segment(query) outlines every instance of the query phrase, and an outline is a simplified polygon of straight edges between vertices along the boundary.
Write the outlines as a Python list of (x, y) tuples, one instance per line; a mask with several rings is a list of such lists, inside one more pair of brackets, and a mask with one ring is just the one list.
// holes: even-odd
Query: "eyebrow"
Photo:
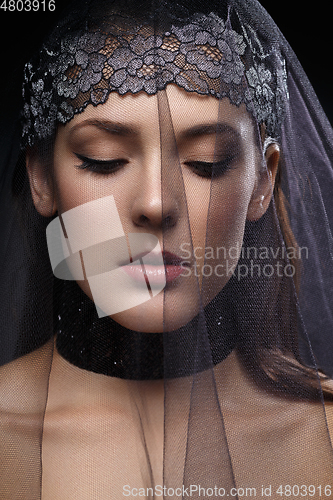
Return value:
[[(87, 119), (73, 126), (70, 131), (70, 135), (84, 127), (93, 126), (110, 134), (122, 137), (129, 137), (138, 136), (140, 133), (140, 129), (132, 126), (133, 125), (127, 125), (109, 120), (93, 119)], [(241, 139), (240, 133), (233, 127), (231, 125), (224, 122), (210, 123), (199, 124), (184, 130), (180, 134), (180, 140), (192, 139), (203, 136), (221, 134), (228, 134), (239, 140)]]
[(116, 135), (122, 137), (126, 137), (139, 135), (139, 130), (129, 125), (125, 125), (120, 123), (108, 120), (92, 119), (87, 119), (73, 126), (70, 131), (70, 135), (71, 135), (78, 130), (85, 127), (89, 126), (93, 126), (99, 129), (107, 132), (112, 135)]
[(231, 135), (236, 139), (241, 140), (241, 135), (235, 128), (228, 124), (224, 122), (217, 122), (209, 124), (202, 124), (196, 125), (188, 129), (184, 130), (181, 134), (181, 139), (189, 139), (209, 135), (223, 134), (225, 133)]

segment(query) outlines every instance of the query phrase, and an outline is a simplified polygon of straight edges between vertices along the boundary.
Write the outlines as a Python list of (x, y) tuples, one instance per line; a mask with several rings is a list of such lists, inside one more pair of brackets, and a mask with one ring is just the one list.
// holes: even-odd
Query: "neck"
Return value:
[(153, 380), (183, 377), (206, 369), (219, 363), (229, 355), (235, 346), (237, 337), (234, 330), (227, 326), (220, 314), (219, 297), (215, 298), (199, 315), (194, 318), (185, 326), (175, 331), (162, 333), (146, 333), (129, 330), (117, 323), (111, 317), (98, 318), (93, 304), (81, 291), (76, 289), (77, 300), (74, 304), (72, 289), (70, 297), (63, 297), (62, 305), (56, 343), (59, 354), (70, 363), (82, 369), (112, 377), (131, 380)]

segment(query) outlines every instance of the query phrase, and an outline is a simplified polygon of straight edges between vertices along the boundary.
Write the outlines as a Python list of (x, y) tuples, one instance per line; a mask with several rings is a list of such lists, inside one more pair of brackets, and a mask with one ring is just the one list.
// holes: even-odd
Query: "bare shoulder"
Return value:
[(49, 342), (35, 351), (19, 358), (0, 367), (0, 407), (2, 412), (19, 413), (29, 411), (29, 407), (37, 409), (39, 406), (38, 402), (45, 406), (45, 399), (42, 403), (41, 395), (44, 389), (46, 395), (47, 389), (48, 379), (52, 362), (53, 340)]
[[(39, 488), (38, 470), (40, 439), (47, 396), (48, 378), (52, 357), (52, 341), (35, 351), (0, 367), (0, 454), (2, 471), (1, 480), (1, 488), (0, 499), (17, 497), (18, 491), (32, 491), (35, 487)], [(31, 466), (36, 467), (33, 471)]]

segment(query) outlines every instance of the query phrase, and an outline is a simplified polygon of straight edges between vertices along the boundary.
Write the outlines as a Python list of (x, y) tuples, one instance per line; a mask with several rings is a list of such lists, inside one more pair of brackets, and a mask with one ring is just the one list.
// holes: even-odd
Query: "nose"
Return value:
[(180, 215), (180, 206), (179, 187), (176, 186), (175, 178), (170, 167), (163, 164), (159, 150), (156, 154), (150, 156), (142, 167), (136, 189), (136, 195), (132, 205), (132, 221), (136, 227), (141, 227), (155, 231), (174, 227), (179, 219)]

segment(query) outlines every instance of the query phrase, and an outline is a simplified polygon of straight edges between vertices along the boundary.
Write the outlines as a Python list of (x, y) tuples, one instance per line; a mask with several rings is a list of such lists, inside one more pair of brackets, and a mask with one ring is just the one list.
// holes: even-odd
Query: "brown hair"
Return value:
[[(299, 247), (292, 230), (288, 213), (289, 205), (282, 188), (282, 181), (285, 167), (282, 154), (281, 153), (273, 193), (273, 200), (270, 207), (270, 216), (275, 218), (276, 231), (280, 234), (280, 230), (287, 249), (294, 249), (288, 262), (296, 270), (292, 279), (279, 278), (274, 285), (273, 305), (267, 307), (264, 314), (256, 325), (252, 334), (243, 336), (237, 347), (238, 353), (243, 364), (260, 387), (269, 391), (294, 400), (319, 401), (323, 396), (326, 401), (333, 401), (333, 384), (331, 378), (318, 368), (306, 366), (300, 354), (299, 324), (297, 306), (297, 299), (300, 288), (302, 272), (302, 263), (300, 258)], [(261, 132), (265, 132), (266, 128), (262, 127)], [(279, 327), (275, 326), (279, 323)]]

